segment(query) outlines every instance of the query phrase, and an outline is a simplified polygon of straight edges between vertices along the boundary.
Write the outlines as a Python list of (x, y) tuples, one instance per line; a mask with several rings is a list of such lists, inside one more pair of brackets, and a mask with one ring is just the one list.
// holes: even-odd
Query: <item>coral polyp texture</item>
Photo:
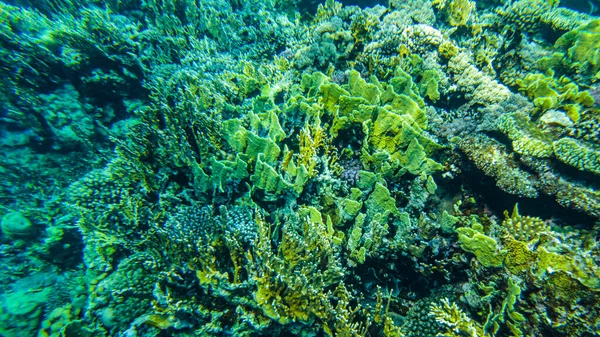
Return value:
[(435, 0), (383, 1), (166, 0), (160, 1), (0, 1), (0, 264), (0, 335), (4, 337), (38, 336), (141, 337), (178, 336), (363, 336), (596, 336), (600, 323), (600, 2), (521, 0), (509, 1)]

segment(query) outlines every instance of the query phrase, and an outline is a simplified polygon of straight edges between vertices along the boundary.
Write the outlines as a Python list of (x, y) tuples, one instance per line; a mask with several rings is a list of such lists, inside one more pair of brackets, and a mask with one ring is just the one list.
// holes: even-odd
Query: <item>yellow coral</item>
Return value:
[(464, 336), (483, 336), (483, 329), (467, 315), (454, 303), (450, 304), (450, 301), (446, 298), (444, 298), (439, 305), (433, 304), (430, 309), (430, 315), (435, 317), (436, 321), (446, 326), (447, 330), (444, 335), (453, 337)]
[(515, 204), (511, 215), (506, 211), (504, 212), (505, 218), (502, 224), (506, 234), (511, 236), (515, 239), (520, 241), (527, 242), (538, 239), (540, 234), (545, 232), (549, 232), (550, 230), (549, 226), (542, 220), (540, 218), (520, 215), (518, 211), (518, 205)]
[(476, 218), (471, 218), (471, 227), (461, 227), (456, 230), (459, 236), (460, 247), (464, 250), (473, 253), (481, 264), (486, 267), (498, 267), (502, 266), (503, 261), (506, 251), (501, 249), (495, 239), (484, 234), (483, 226), (477, 222)]
[(304, 127), (300, 132), (299, 139), (299, 163), (304, 166), (307, 170), (309, 177), (314, 177), (317, 173), (316, 167), (318, 163), (318, 150), (324, 146), (325, 135), (320, 122), (320, 120), (317, 116), (314, 123), (310, 124), (307, 121)]
[(506, 269), (512, 273), (518, 275), (525, 273), (530, 270), (532, 265), (534, 265), (536, 259), (536, 255), (528, 248), (525, 242), (519, 241), (513, 239), (509, 239), (503, 244), (507, 251), (504, 262)]
[(431, 3), (441, 10), (445, 10), (446, 18), (449, 24), (453, 26), (465, 26), (467, 22), (470, 17), (471, 13), (475, 7), (475, 3), (471, 1), (467, 0), (435, 0)]

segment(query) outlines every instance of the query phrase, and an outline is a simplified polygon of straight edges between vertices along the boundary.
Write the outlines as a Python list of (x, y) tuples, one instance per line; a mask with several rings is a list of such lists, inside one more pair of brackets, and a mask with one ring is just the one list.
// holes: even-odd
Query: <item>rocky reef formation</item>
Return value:
[(600, 329), (600, 249), (597, 242), (600, 220), (600, 53), (600, 21), (593, 9), (589, 15), (553, 1), (531, 0), (504, 1), (420, 0), (379, 2), (245, 1), (20, 1), (0, 2), (0, 97), (0, 197), (2, 269), (0, 276), (0, 336), (592, 336)]

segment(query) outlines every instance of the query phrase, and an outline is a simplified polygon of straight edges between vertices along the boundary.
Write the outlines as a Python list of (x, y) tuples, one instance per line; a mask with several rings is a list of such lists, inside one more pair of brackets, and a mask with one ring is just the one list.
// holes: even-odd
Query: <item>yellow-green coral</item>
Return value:
[(475, 322), (454, 303), (450, 304), (450, 301), (446, 298), (441, 300), (440, 305), (432, 304), (430, 314), (435, 317), (436, 321), (444, 325), (447, 329), (443, 336), (455, 337), (462, 336), (483, 336), (483, 328), (476, 322)]
[(381, 95), (381, 89), (376, 85), (371, 83), (367, 83), (364, 79), (361, 78), (359, 73), (354, 70), (350, 70), (348, 76), (348, 85), (350, 93), (352, 96), (364, 98), (368, 104), (375, 105), (379, 104)]
[(363, 190), (368, 190), (374, 187), (376, 182), (380, 181), (378, 177), (375, 173), (367, 171), (362, 170), (360, 171), (359, 172), (359, 179), (357, 182), (357, 187), (358, 187)]
[[(506, 59), (523, 60), (527, 51), (541, 51), (537, 47), (546, 34), (532, 37), (511, 30), (496, 14), (500, 1), (483, 2), (476, 14), (473, 0), (446, 0), (448, 25), (441, 24), (433, 9), (412, 5), (432, 2), (417, 0), (369, 9), (345, 8), (331, 0), (319, 10), (317, 30), (327, 29), (325, 36), (341, 43), (355, 19), (368, 16), (370, 22), (353, 25), (358, 50), (379, 49), (385, 69), (375, 69), (358, 57), (352, 60), (323, 57), (331, 43), (319, 39), (308, 20), (269, 15), (270, 8), (255, 8), (256, 24), (239, 26), (243, 35), (231, 34), (232, 44), (243, 47), (234, 59), (248, 59), (238, 77), (226, 51), (184, 25), (186, 36), (173, 27), (164, 44), (152, 42), (152, 29), (146, 34), (149, 56), (157, 49), (169, 53), (165, 67), (152, 69), (160, 61), (142, 57), (139, 82), (154, 81), (151, 93), (157, 107), (151, 117), (141, 111), (149, 136), (135, 155), (147, 163), (145, 175), (157, 180), (151, 194), (132, 186), (131, 190), (151, 205), (131, 207), (126, 211), (142, 214), (140, 225), (118, 238), (127, 251), (147, 250), (153, 257), (136, 264), (156, 278), (147, 292), (125, 297), (144, 301), (141, 310), (147, 310), (137, 333), (173, 333), (314, 335), (359, 336), (367, 333), (372, 334), (402, 334), (393, 324), (411, 320), (405, 311), (431, 293), (420, 288), (419, 284), (444, 285), (432, 289), (431, 298), (444, 297), (443, 292), (456, 292), (456, 306), (447, 300), (437, 307), (436, 317), (455, 335), (483, 335), (488, 332), (523, 334), (539, 332), (519, 331), (520, 305), (531, 305), (529, 328), (549, 331), (570, 318), (553, 313), (541, 320), (536, 314), (543, 296), (551, 298), (547, 283), (567, 290), (569, 285), (588, 281), (597, 275), (582, 267), (596, 259), (594, 252), (582, 257), (570, 250), (572, 237), (532, 231), (540, 220), (514, 214), (504, 222), (505, 233), (493, 217), (474, 216), (468, 221), (447, 214), (450, 199), (470, 194), (469, 186), (454, 189), (453, 175), (481, 176), (472, 163), (497, 180), (503, 191), (534, 198), (538, 190), (568, 200), (581, 190), (564, 188), (560, 179), (553, 185), (542, 185), (541, 179), (564, 178), (572, 172), (551, 166), (575, 149), (555, 140), (579, 124), (543, 124), (540, 118), (512, 113), (528, 105), (504, 99), (513, 97), (505, 86), (497, 82), (495, 72), (508, 66)], [(173, 246), (168, 253), (160, 249), (165, 242), (150, 243), (169, 218), (172, 227), (193, 221), (175, 216), (173, 212), (196, 205), (216, 205), (214, 233), (193, 233), (185, 244), (172, 244), (178, 237), (159, 237)], [(570, 112), (569, 104), (584, 104), (589, 98), (565, 81), (558, 90), (550, 85), (535, 92), (543, 100), (564, 95), (565, 104), (556, 107)], [(390, 289), (389, 315), (373, 321), (372, 284), (381, 281)], [(443, 157), (446, 175), (435, 175), (443, 166), (430, 158), (449, 134), (460, 134), (465, 157), (448, 148)], [(212, 18), (207, 31), (223, 36), (232, 20), (224, 9), (221, 24)], [(468, 287), (475, 287), (478, 280), (495, 289), (481, 298), (469, 297)], [(491, 121), (501, 114), (498, 126), (513, 143), (514, 151), (505, 149)], [(184, 331), (176, 331), (170, 319), (176, 314), (182, 321), (190, 311), (195, 315)], [(264, 72), (257, 64), (271, 64), (271, 51), (282, 52), (275, 59), (281, 73)], [(183, 2), (163, 24), (168, 25), (192, 10)], [(463, 209), (470, 214), (494, 213), (494, 207), (481, 211), (474, 202)], [(119, 264), (117, 243), (106, 252)], [(503, 46), (515, 49), (490, 63)], [(235, 15), (243, 15), (246, 4), (237, 0)], [(84, 240), (103, 234), (84, 230)], [(429, 32), (421, 41), (410, 41), (413, 35)], [(171, 80), (177, 84), (167, 85), (173, 70), (182, 70)], [(156, 93), (164, 83), (171, 95)], [(245, 213), (227, 211), (244, 204)], [(579, 137), (571, 134), (574, 140), (595, 150)], [(483, 53), (470, 54), (481, 42)], [(311, 55), (304, 55), (306, 44), (312, 45)], [(109, 293), (120, 301), (124, 292)], [(124, 330), (133, 317), (123, 317)], [(219, 55), (219, 63), (203, 62)], [(571, 257), (550, 259), (549, 253)], [(196, 190), (191, 192), (188, 182), (193, 179)], [(480, 325), (488, 318), (487, 332)], [(455, 251), (458, 244), (467, 252)], [(299, 57), (308, 59), (301, 67)]]
[[(386, 109), (381, 109), (373, 126), (373, 129), (370, 134), (370, 142), (374, 149), (382, 151), (384, 150), (393, 156), (399, 156), (398, 150), (406, 148), (414, 138), (418, 139), (418, 143), (422, 146), (427, 154), (431, 153), (436, 149), (441, 148), (438, 144), (423, 135), (422, 130), (415, 122), (415, 120), (410, 114), (398, 114)], [(418, 114), (422, 113), (416, 104), (410, 103), (412, 111)]]
[[(245, 268), (256, 284), (253, 293), (253, 299), (265, 316), (282, 324), (294, 322), (306, 324), (318, 323), (327, 335), (332, 336), (338, 335), (359, 336), (364, 328), (363, 323), (354, 316), (356, 312), (351, 305), (352, 298), (349, 291), (341, 280), (343, 274), (339, 260), (335, 258), (333, 247), (336, 243), (336, 233), (332, 226), (325, 224), (319, 211), (311, 206), (299, 208), (300, 223), (296, 225), (289, 223), (285, 224), (282, 230), (282, 237), (277, 254), (271, 250), (273, 243), (268, 225), (259, 219), (259, 240), (256, 244), (261, 248), (247, 252)], [(329, 288), (337, 283), (334, 289)]]
[(515, 306), (521, 295), (521, 289), (517, 283), (512, 278), (508, 278), (508, 285), (507, 294), (503, 301), (499, 311), (496, 313), (490, 310), (483, 328), (484, 332), (492, 336), (496, 335), (500, 328), (500, 323), (505, 323), (508, 328), (511, 332), (513, 336), (520, 336), (523, 334), (521, 330), (522, 325), (525, 321), (525, 317), (521, 313), (517, 312)]
[[(239, 119), (231, 119), (223, 122), (224, 137), (232, 148), (236, 151), (245, 153), (251, 158), (256, 159), (260, 153), (263, 155), (263, 160), (270, 163), (275, 161), (279, 157), (281, 150), (277, 144), (270, 138), (261, 137), (254, 133), (245, 129)], [(278, 123), (273, 123), (272, 125), (277, 128)], [(275, 135), (280, 135), (276, 131)]]
[(506, 233), (519, 241), (527, 242), (539, 238), (539, 236), (545, 232), (551, 231), (546, 223), (539, 218), (535, 217), (525, 216), (520, 215), (518, 211), (518, 205), (515, 204), (511, 215), (506, 211), (504, 212), (505, 220), (501, 223)]
[[(357, 139), (344, 141), (362, 142), (361, 159), (365, 166), (377, 167), (376, 171), (386, 176), (394, 175), (401, 168), (400, 174), (408, 171), (416, 175), (423, 171), (430, 173), (441, 168), (439, 164), (427, 157), (442, 146), (425, 135), (424, 131), (427, 127), (427, 116), (424, 110), (424, 101), (418, 94), (418, 87), (412, 80), (410, 75), (398, 68), (388, 83), (382, 83), (372, 76), (368, 82), (361, 78), (359, 73), (354, 70), (348, 71), (349, 83), (341, 86), (330, 82), (327, 76), (321, 73), (303, 76), (302, 87), (308, 97), (296, 96), (285, 110), (295, 107), (305, 111), (314, 120), (327, 119), (331, 120), (329, 131), (318, 138), (335, 141), (343, 130), (350, 130), (357, 135)], [(313, 135), (326, 131), (319, 128), (310, 129), (307, 125), (300, 133), (300, 158), (313, 158), (312, 161), (302, 161), (311, 175), (317, 162), (315, 149), (320, 145), (312, 143)], [(424, 92), (428, 95), (435, 95), (436, 79), (435, 73), (430, 72), (423, 78)], [(307, 153), (305, 149), (313, 149)]]
[(443, 10), (445, 10), (447, 22), (452, 26), (465, 26), (471, 15), (471, 13), (475, 8), (475, 3), (471, 1), (467, 0), (435, 0), (432, 4)]
[[(389, 81), (388, 85), (382, 84), (385, 87), (382, 94), (382, 100), (385, 104), (391, 102), (393, 106), (398, 106), (398, 103), (393, 103), (398, 97), (400, 94), (406, 96), (416, 103), (420, 108), (424, 108), (424, 102), (422, 98), (419, 94), (418, 86), (413, 80), (410, 74), (405, 71), (400, 67), (397, 67), (394, 72), (394, 76)], [(426, 118), (422, 117), (415, 118), (418, 122), (420, 127), (426, 128)], [(414, 59), (417, 59), (416, 63), (421, 63), (424, 61), (419, 57), (414, 54)], [(421, 66), (418, 66), (415, 71), (419, 74)]]
[(403, 170), (406, 170), (412, 174), (417, 175), (422, 173), (431, 174), (442, 169), (442, 165), (431, 159), (427, 157), (424, 147), (419, 144), (419, 143), (416, 137), (410, 143), (405, 152), (401, 154), (399, 162)]
[(574, 260), (573, 257), (563, 254), (548, 251), (545, 247), (541, 247), (536, 250), (537, 260), (534, 271), (537, 277), (542, 278), (546, 277), (546, 276), (560, 271), (564, 272), (572, 278), (577, 280), (587, 287), (598, 289), (600, 286), (600, 269), (593, 262), (584, 264), (579, 261)]
[(600, 19), (596, 19), (573, 30), (563, 35), (556, 41), (555, 46), (563, 51), (566, 57), (563, 61), (564, 65), (574, 70), (578, 73), (593, 76), (596, 80), (600, 79), (600, 51), (598, 47), (600, 44)]
[(458, 53), (458, 48), (455, 44), (450, 41), (443, 41), (438, 47), (438, 51), (440, 55), (444, 58), (449, 59), (457, 55)]
[(316, 167), (319, 159), (319, 150), (325, 146), (325, 137), (323, 128), (321, 126), (321, 122), (319, 117), (315, 117), (312, 122), (307, 121), (303, 129), (300, 130), (299, 141), (299, 164), (305, 167), (310, 177), (314, 177), (317, 173)]
[(364, 222), (366, 217), (365, 214), (360, 214), (355, 220), (354, 224), (350, 230), (347, 243), (347, 249), (350, 253), (350, 258), (353, 263), (350, 265), (360, 264), (364, 263), (366, 258), (366, 247), (360, 244), (362, 240), (363, 234), (363, 230)]
[(431, 101), (435, 102), (440, 99), (440, 95), (439, 88), (440, 77), (439, 73), (435, 70), (426, 70), (422, 75), (421, 79), (419, 82), (419, 91), (421, 96), (429, 98)]
[(341, 198), (339, 202), (340, 211), (342, 218), (346, 219), (347, 220), (355, 218), (358, 214), (362, 207), (362, 202), (354, 200), (347, 198)]
[(521, 275), (527, 273), (535, 263), (537, 258), (535, 254), (528, 248), (526, 242), (523, 242), (508, 238), (504, 243), (504, 247), (507, 252), (504, 261), (505, 266), (507, 270), (513, 274), (517, 275)]
[(502, 250), (497, 241), (493, 238), (484, 234), (483, 226), (477, 222), (476, 218), (471, 218), (469, 227), (456, 228), (458, 234), (460, 246), (464, 250), (474, 254), (479, 262), (486, 267), (498, 267), (502, 266), (506, 251)]
[(565, 137), (558, 140), (553, 143), (555, 153), (557, 158), (563, 162), (584, 171), (600, 174), (600, 149), (590, 143), (591, 144), (586, 144), (585, 142), (568, 137)]
[(369, 215), (373, 216), (376, 214), (378, 214), (386, 216), (390, 214), (399, 215), (399, 211), (395, 203), (395, 199), (391, 197), (389, 190), (386, 187), (379, 183), (376, 183), (373, 191), (367, 200), (366, 205), (369, 212)]
[(221, 192), (224, 192), (224, 187), (229, 180), (240, 180), (248, 176), (247, 167), (247, 163), (242, 159), (242, 155), (238, 153), (236, 156), (234, 161), (224, 160), (219, 161), (213, 158), (211, 165), (211, 173), (210, 178), (213, 188)]
[(520, 91), (524, 92), (529, 98), (533, 99), (534, 104), (539, 111), (546, 111), (550, 109), (559, 108), (565, 110), (568, 116), (575, 122), (579, 120), (582, 108), (590, 107), (594, 104), (594, 100), (588, 91), (579, 91), (579, 87), (567, 77), (562, 77), (558, 79), (553, 78), (554, 74), (553, 70), (548, 70), (546, 74), (536, 73), (527, 74), (523, 79), (517, 79), (516, 81)]
[(262, 153), (258, 155), (255, 167), (254, 174), (250, 175), (250, 179), (253, 183), (253, 186), (256, 188), (262, 189), (268, 192), (278, 194), (282, 192), (286, 189), (290, 189), (294, 186), (289, 182), (288, 182), (270, 165), (262, 159), (263, 157)]
[[(328, 134), (335, 140), (341, 131), (354, 128), (362, 131), (364, 139), (376, 151), (384, 151), (388, 153), (392, 162), (400, 159), (398, 150), (402, 150), (409, 146), (410, 142), (416, 138), (425, 151), (429, 155), (440, 146), (424, 135), (423, 131), (427, 126), (427, 117), (423, 109), (424, 103), (421, 97), (417, 93), (419, 88), (413, 82), (411, 76), (398, 68), (389, 83), (382, 83), (372, 76), (369, 82), (361, 78), (359, 73), (353, 69), (348, 72), (348, 84), (341, 86), (330, 82), (327, 76), (321, 73), (315, 73), (303, 76), (302, 85), (308, 98), (296, 97), (292, 103), (308, 111), (317, 118), (324, 113), (329, 115), (332, 120)], [(434, 84), (425, 84), (435, 80), (435, 76), (431, 75), (424, 78), (424, 89), (426, 94), (435, 95)], [(363, 162), (373, 161), (369, 153), (364, 153)], [(318, 97), (318, 101), (323, 107), (319, 107), (310, 97)], [(301, 139), (305, 138), (305, 132), (301, 134)], [(311, 173), (310, 165), (305, 164)], [(386, 163), (393, 166), (398, 164)]]
[(553, 154), (552, 139), (549, 135), (545, 134), (530, 121), (528, 116), (518, 112), (516, 113), (506, 114), (500, 117), (496, 123), (499, 129), (507, 135), (512, 141), (514, 151), (520, 154), (537, 157), (549, 157)]

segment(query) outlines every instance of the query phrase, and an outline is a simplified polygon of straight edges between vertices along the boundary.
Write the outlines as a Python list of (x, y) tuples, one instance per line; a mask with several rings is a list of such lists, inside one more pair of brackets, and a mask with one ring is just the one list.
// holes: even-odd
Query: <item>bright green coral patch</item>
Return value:
[(600, 72), (600, 47), (600, 19), (595, 19), (563, 35), (556, 41), (555, 46), (565, 52), (567, 57), (563, 62), (568, 67), (579, 73), (587, 74), (589, 76), (597, 76), (597, 73)]
[(399, 215), (399, 211), (395, 203), (395, 199), (391, 197), (389, 190), (386, 187), (379, 183), (376, 183), (373, 191), (369, 197), (366, 202), (367, 208), (371, 217), (377, 214), (383, 214), (385, 215), (390, 214)]
[(421, 96), (429, 98), (431, 101), (435, 102), (440, 99), (439, 84), (440, 80), (440, 76), (438, 72), (434, 70), (427, 70), (423, 72), (421, 79), (419, 83), (419, 91)]
[(431, 159), (427, 157), (424, 147), (420, 145), (418, 140), (415, 137), (410, 143), (405, 152), (401, 155), (400, 160), (400, 165), (405, 169), (412, 174), (417, 175), (422, 173), (431, 174), (442, 169), (442, 165)]
[(517, 79), (516, 81), (521, 91), (532, 99), (538, 111), (542, 112), (551, 109), (561, 109), (565, 110), (568, 116), (575, 122), (579, 120), (582, 108), (591, 107), (594, 103), (594, 98), (586, 91), (580, 91), (578, 86), (568, 78), (564, 76), (558, 79), (554, 79), (554, 71), (548, 70), (546, 74), (534, 73), (528, 74), (522, 79)]
[(494, 238), (483, 234), (483, 226), (474, 219), (472, 218), (470, 227), (463, 227), (456, 229), (459, 236), (460, 247), (464, 250), (474, 254), (479, 262), (486, 267), (498, 267), (502, 266), (506, 251), (502, 250)]
[[(398, 150), (408, 147), (411, 141), (416, 138), (427, 154), (431, 153), (436, 149), (441, 148), (438, 144), (423, 135), (423, 131), (415, 121), (411, 114), (398, 114), (386, 109), (381, 109), (375, 122), (370, 137), (370, 142), (374, 149), (379, 150), (385, 150), (391, 154), (396, 154)], [(419, 108), (413, 104), (412, 108)]]

